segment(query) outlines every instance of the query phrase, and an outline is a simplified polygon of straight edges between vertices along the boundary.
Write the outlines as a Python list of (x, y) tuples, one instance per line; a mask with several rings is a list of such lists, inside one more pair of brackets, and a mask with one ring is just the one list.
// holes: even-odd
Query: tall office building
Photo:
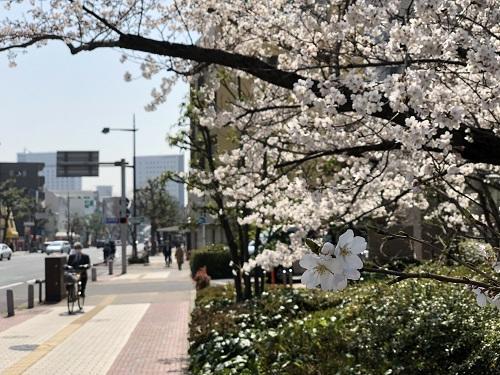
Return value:
[(103, 199), (106, 198), (112, 197), (113, 190), (113, 186), (111, 185), (100, 185), (96, 186), (96, 189), (98, 196), (99, 201), (102, 202)]
[(39, 153), (25, 152), (17, 154), (17, 162), (36, 162), (45, 164), (44, 169), (41, 171), (40, 175), (45, 177), (45, 189), (51, 191), (78, 191), (82, 190), (82, 177), (57, 177), (56, 172), (56, 168), (57, 152), (43, 152)]
[[(137, 189), (145, 187), (148, 180), (155, 178), (167, 171), (178, 172), (184, 172), (184, 155), (159, 155), (155, 156), (136, 156), (136, 179)], [(184, 184), (169, 181), (167, 184), (166, 189), (171, 196), (178, 200), (182, 207), (184, 204)]]

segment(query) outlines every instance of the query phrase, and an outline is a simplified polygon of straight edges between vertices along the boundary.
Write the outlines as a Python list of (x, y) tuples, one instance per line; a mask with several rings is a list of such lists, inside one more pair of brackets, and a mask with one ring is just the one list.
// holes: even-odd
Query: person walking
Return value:
[(105, 263), (107, 264), (109, 259), (111, 255), (111, 247), (110, 242), (105, 242), (103, 249), (103, 255)]
[(163, 243), (162, 246), (162, 250), (165, 260), (166, 266), (169, 267), (171, 266), (172, 260), (171, 255), (172, 257), (172, 250), (169, 245), (168, 243)]
[(181, 247), (179, 246), (176, 247), (175, 255), (177, 262), (179, 271), (180, 270), (182, 269), (182, 264), (184, 260), (184, 253)]

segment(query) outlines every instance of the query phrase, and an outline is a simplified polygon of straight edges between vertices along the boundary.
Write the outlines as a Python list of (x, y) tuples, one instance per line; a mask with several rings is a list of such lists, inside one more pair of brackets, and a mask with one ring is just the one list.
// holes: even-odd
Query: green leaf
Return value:
[(317, 254), (319, 253), (321, 247), (313, 240), (308, 238), (306, 238), (305, 242), (307, 246), (308, 246), (311, 251)]

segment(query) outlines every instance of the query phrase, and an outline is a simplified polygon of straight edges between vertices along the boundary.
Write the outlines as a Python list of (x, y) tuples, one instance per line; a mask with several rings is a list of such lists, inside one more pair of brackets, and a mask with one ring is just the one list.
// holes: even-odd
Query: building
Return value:
[[(137, 189), (141, 189), (147, 185), (148, 180), (158, 177), (167, 171), (179, 173), (180, 172), (184, 172), (184, 155), (180, 154), (181, 155), (168, 155), (146, 156), (136, 156), (136, 183)], [(179, 201), (180, 205), (184, 208), (184, 184), (169, 181), (166, 186), (167, 192), (174, 198)]]
[(17, 158), (18, 162), (31, 162), (42, 163), (45, 165), (42, 171), (41, 175), (45, 177), (45, 189), (51, 191), (78, 191), (82, 190), (82, 177), (57, 177), (56, 172), (56, 168), (57, 152), (43, 152), (37, 153), (25, 152), (23, 153), (18, 153)]
[[(43, 168), (43, 163), (21, 163), (0, 163), (0, 184), (10, 180), (14, 181), (15, 187), (22, 189), (25, 194), (33, 199), (36, 203), (41, 202), (44, 198), (43, 187), (44, 189), (44, 177), (40, 175)], [(12, 244), (16, 248), (15, 242), (20, 238), (19, 234), (37, 234), (39, 228), (35, 228), (29, 227), (28, 229), (24, 228), (23, 218), (18, 216), (16, 218), (16, 213), (11, 213), (7, 219), (7, 223), (5, 223), (5, 217), (6, 213), (5, 208), (0, 206), (1, 215), (0, 222), (0, 241), (5, 237), (5, 241)], [(16, 226), (21, 229), (21, 233), (16, 230)], [(32, 219), (34, 220), (36, 213), (33, 213)], [(2, 233), (6, 228), (6, 234)]]
[(55, 215), (56, 221), (56, 228), (58, 232), (66, 232), (68, 229), (68, 217), (74, 219), (75, 217), (84, 218), (94, 213), (98, 207), (98, 193), (94, 191), (79, 191), (55, 192), (47, 191), (45, 197), (45, 206)]
[(0, 163), (0, 183), (10, 180), (14, 180), (16, 188), (24, 189), (29, 196), (42, 200), (44, 185), (45, 180), (41, 171), (43, 170), (43, 164), (34, 162), (21, 162), (19, 163)]
[(98, 199), (101, 203), (104, 198), (108, 198), (112, 197), (113, 190), (113, 186), (111, 185), (97, 185), (96, 188)]

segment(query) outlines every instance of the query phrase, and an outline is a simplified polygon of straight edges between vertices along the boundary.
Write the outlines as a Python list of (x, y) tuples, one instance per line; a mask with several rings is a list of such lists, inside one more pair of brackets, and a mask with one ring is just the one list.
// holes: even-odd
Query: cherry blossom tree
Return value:
[[(492, 193), (500, 164), (499, 115), (500, 11), (495, 0), (407, 0), (257, 1), (253, 2), (204, 0), (106, 0), (100, 1), (54, 0), (48, 3), (10, 0), (2, 4), (6, 12), (0, 20), (0, 48), (14, 67), (17, 54), (52, 41), (63, 42), (72, 54), (103, 48), (114, 48), (123, 50), (123, 61), (139, 61), (143, 78), (162, 75), (162, 84), (153, 90), (147, 109), (153, 110), (165, 101), (171, 86), (180, 78), (193, 82), (210, 66), (223, 67), (229, 74), (254, 81), (248, 98), (236, 97), (226, 109), (216, 111), (210, 104), (199, 110), (200, 127), (207, 129), (237, 129), (238, 141), (234, 152), (218, 155), (218, 162), (207, 177), (207, 183), (232, 182), (216, 191), (226, 200), (239, 202), (234, 212), (239, 224), (265, 228), (275, 223), (298, 226), (303, 236), (310, 230), (322, 231), (334, 224), (357, 225), (367, 218), (382, 218), (388, 223), (396, 222), (413, 207), (424, 211), (428, 220), (440, 221), (447, 230), (486, 241), (496, 247), (500, 246), (498, 235), (500, 216)], [(274, 257), (268, 251), (257, 263), (266, 264)], [(350, 268), (344, 269), (344, 278), (358, 275)], [(251, 172), (260, 160), (259, 174)], [(301, 241), (294, 241), (297, 249), (304, 246)], [(485, 285), (471, 284), (488, 292)], [(127, 72), (124, 79), (134, 79), (133, 75)]]

